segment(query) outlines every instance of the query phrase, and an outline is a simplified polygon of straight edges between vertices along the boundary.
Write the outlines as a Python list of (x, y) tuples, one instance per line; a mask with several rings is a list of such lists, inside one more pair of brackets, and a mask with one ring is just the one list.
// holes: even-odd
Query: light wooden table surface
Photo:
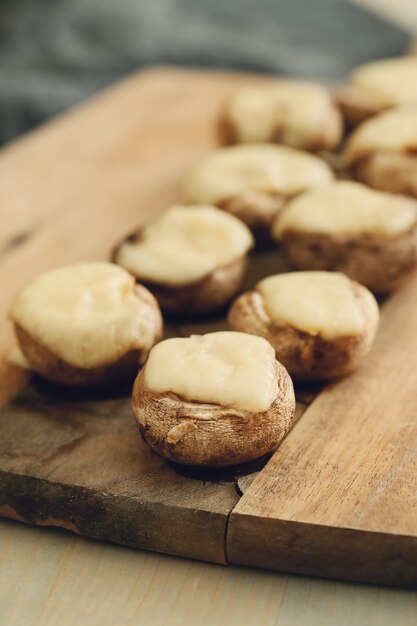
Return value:
[[(219, 566), (138, 551), (81, 538), (61, 530), (30, 527), (0, 519), (0, 625), (5, 626), (120, 626), (139, 624), (157, 626), (207, 626), (223, 624), (245, 626), (331, 626), (417, 626), (417, 596), (415, 592), (348, 583), (313, 579), (241, 568)], [(360, 0), (367, 4), (388, 14), (417, 31), (417, 2), (412, 0)]]

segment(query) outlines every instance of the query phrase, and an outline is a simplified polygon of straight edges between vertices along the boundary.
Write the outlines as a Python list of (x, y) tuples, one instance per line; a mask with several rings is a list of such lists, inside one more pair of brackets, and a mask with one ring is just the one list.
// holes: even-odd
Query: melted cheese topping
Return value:
[(255, 412), (264, 412), (271, 406), (278, 392), (274, 350), (265, 339), (244, 333), (222, 331), (199, 336), (168, 339), (155, 346), (151, 351), (144, 372), (145, 387), (156, 393), (166, 393), (173, 392), (190, 401), (220, 405)]
[(189, 176), (186, 186), (186, 192), (190, 201), (215, 204), (224, 200), (249, 191), (255, 191), (275, 194), (292, 195), (308, 188), (329, 184), (333, 179), (333, 175), (328, 165), (322, 160), (317, 157), (288, 147), (263, 144), (255, 145), (241, 145), (220, 149), (214, 152), (199, 166)]
[(299, 330), (314, 335), (320, 335), (326, 339), (334, 339), (339, 337), (360, 335), (363, 331), (365, 322), (364, 317), (355, 297), (351, 282), (344, 274), (329, 272), (312, 271), (308, 272), (295, 272), (271, 276), (261, 281), (256, 287), (263, 299), (264, 307), (270, 318), (279, 326), (289, 325)]
[(379, 98), (387, 105), (397, 105), (417, 102), (417, 57), (410, 56), (384, 60), (365, 64), (354, 71), (350, 78), (351, 84)]
[(149, 306), (134, 294), (134, 278), (121, 268), (110, 263), (93, 262), (77, 264), (53, 270), (36, 277), (16, 295), (10, 311), (10, 318), (25, 329), (31, 336), (57, 356), (75, 367), (89, 369), (115, 361), (131, 350), (138, 349), (149, 349), (154, 342), (157, 323), (155, 313), (149, 310)]
[(403, 197), (375, 191), (361, 184), (347, 181), (337, 182), (330, 186), (320, 189), (309, 191), (290, 202), (275, 222), (273, 229), (273, 236), (278, 240), (285, 231), (298, 231), (312, 233), (321, 233), (331, 235), (343, 234), (350, 235), (379, 235), (387, 237), (392, 237), (408, 231), (417, 221), (417, 204), (414, 200)]
[(344, 155), (345, 159), (347, 163), (352, 163), (369, 154), (378, 150), (384, 150), (398, 152), (404, 152), (417, 149), (417, 104), (396, 108), (380, 114), (366, 121), (358, 127), (348, 140)]
[(165, 284), (178, 285), (193, 283), (208, 275), (218, 268), (225, 266), (245, 255), (253, 244), (253, 238), (247, 227), (238, 219), (216, 208), (208, 206), (180, 207), (176, 206), (166, 211), (142, 231), (139, 241), (124, 243), (118, 253), (117, 262), (139, 278)]
[(328, 117), (332, 112), (333, 107), (331, 99), (327, 91), (321, 86), (309, 83), (285, 81), (278, 81), (273, 84), (249, 87), (237, 93), (230, 101), (227, 112), (229, 117), (236, 129), (237, 137), (240, 142), (267, 142), (272, 138), (276, 129), (280, 130), (283, 142), (295, 146), (301, 146), (314, 142), (322, 133)]

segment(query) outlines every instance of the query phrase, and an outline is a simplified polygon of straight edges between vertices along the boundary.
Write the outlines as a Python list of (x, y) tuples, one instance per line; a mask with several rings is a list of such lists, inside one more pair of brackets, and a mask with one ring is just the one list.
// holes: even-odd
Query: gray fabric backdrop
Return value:
[(246, 69), (285, 73), (328, 80), (341, 80), (352, 67), (368, 59), (400, 54), (408, 44), (409, 34), (385, 20), (343, 0), (0, 0), (0, 141), (6, 141), (140, 66), (158, 62)]

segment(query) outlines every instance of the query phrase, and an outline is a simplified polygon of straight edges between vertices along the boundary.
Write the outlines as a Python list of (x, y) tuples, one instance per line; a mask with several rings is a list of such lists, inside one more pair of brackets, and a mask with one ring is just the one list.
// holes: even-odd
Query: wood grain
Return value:
[[(235, 468), (212, 470), (184, 468), (166, 462), (155, 454), (142, 440), (134, 424), (130, 406), (130, 389), (122, 390), (120, 397), (91, 396), (86, 392), (60, 389), (34, 378), (0, 412), (0, 515), (37, 525), (59, 526), (80, 534), (146, 549), (225, 563), (224, 543), (228, 517), (244, 488), (264, 465), (266, 457)], [(220, 315), (216, 318), (166, 326), (165, 336), (186, 335), (227, 328), (225, 317)], [(255, 281), (267, 271), (272, 257), (267, 252), (255, 255), (247, 281)], [(297, 420), (307, 407), (305, 402), (297, 402)], [(300, 387), (300, 394), (305, 393), (305, 388)]]
[[(0, 235), (0, 276), (3, 298), (0, 303), (0, 317), (4, 320), (13, 293), (35, 273), (57, 265), (81, 259), (109, 259), (116, 243), (168, 204), (181, 200), (181, 179), (193, 162), (217, 143), (216, 118), (225, 97), (236, 84), (249, 80), (245, 76), (163, 69), (140, 73), (6, 149), (0, 157), (0, 204), (6, 220)], [(73, 399), (34, 381), (22, 388), (28, 376), (9, 364), (5, 357), (13, 339), (8, 323), (0, 323), (0, 399), (4, 401), (23, 389), (0, 413), (0, 514), (37, 525), (61, 526), (78, 533), (138, 547), (225, 563), (224, 542), (228, 516), (240, 495), (237, 479), (252, 476), (264, 465), (265, 459), (235, 470), (204, 472), (183, 470), (163, 462), (147, 448), (138, 435), (131, 415), (129, 390), (120, 398)], [(267, 250), (254, 255), (245, 287), (283, 266), (279, 256)], [(226, 328), (224, 314), (217, 318), (167, 326), (166, 337)], [(300, 415), (306, 406), (303, 402), (297, 410)]]
[[(279, 574), (271, 572), (233, 567), (224, 567), (153, 554), (88, 540), (57, 530), (31, 527), (0, 519), (0, 623), (16, 626), (70, 626), (112, 626), (117, 623), (128, 626), (151, 622), (156, 626), (216, 626), (221, 623), (237, 626), (298, 626), (303, 623), (312, 626), (362, 626), (367, 623), (376, 626), (417, 626), (417, 594), (402, 590)], [(394, 5), (387, 0), (361, 0), (361, 4), (368, 4), (389, 11), (409, 28), (415, 16), (416, 6), (412, 0), (402, 0)], [(8, 370), (10, 386), (13, 378), (14, 390), (22, 384), (22, 372)]]
[[(6, 362), (5, 356), (13, 341), (9, 324), (0, 323), (0, 396), (4, 400), (19, 392), (0, 413), (0, 477), (2, 514), (29, 523), (64, 526), (82, 534), (154, 550), (222, 562), (228, 561), (307, 573), (409, 585), (416, 582), (416, 490), (413, 443), (416, 436), (412, 370), (417, 346), (415, 319), (410, 313), (417, 303), (417, 283), (415, 279), (388, 303), (376, 350), (361, 371), (345, 381), (326, 389), (306, 412), (264, 470), (265, 458), (248, 467), (211, 473), (181, 470), (150, 456), (134, 429), (128, 398), (70, 398), (34, 381), (21, 389), (26, 377)], [(255, 79), (244, 75), (160, 69), (135, 76), (6, 150), (0, 160), (0, 198), (8, 218), (1, 240), (0, 277), (4, 298), (0, 301), (0, 316), (3, 320), (13, 294), (32, 275), (47, 268), (81, 259), (107, 259), (117, 242), (166, 205), (181, 200), (181, 180), (191, 164), (216, 144), (216, 119), (224, 98), (238, 85)], [(265, 250), (254, 253), (246, 287), (250, 287), (261, 277), (285, 268), (276, 250)], [(169, 326), (168, 335), (184, 335), (224, 328), (224, 315), (213, 319)], [(297, 389), (299, 418), (320, 391), (320, 387)], [(9, 184), (13, 170), (19, 173), (14, 187)]]
[(227, 515), (238, 499), (232, 474), (222, 481), (218, 475), (206, 477), (191, 472), (184, 474), (181, 469), (166, 463), (151, 451), (141, 439), (131, 416), (129, 400), (124, 397), (113, 399), (100, 398), (80, 400), (58, 396), (50, 387), (30, 385), (2, 410), (0, 417), (0, 514), (33, 524), (59, 526), (92, 537), (163, 552), (224, 563), (224, 538)]
[(326, 388), (306, 411), (301, 420), (268, 464), (252, 483), (232, 513), (228, 529), (227, 553), (231, 562), (326, 576), (417, 587), (417, 403), (415, 371), (417, 348), (417, 277), (415, 277), (384, 305), (381, 326), (374, 349), (360, 370), (345, 380)]
[(205, 73), (160, 68), (142, 72), (121, 82), (88, 102), (28, 135), (3, 150), (0, 155), (0, 202), (2, 221), (0, 232), (0, 281), (2, 297), (0, 304), (0, 401), (6, 401), (22, 382), (21, 374), (7, 364), (5, 357), (13, 344), (11, 325), (4, 323), (12, 297), (21, 286), (37, 273), (60, 264), (89, 259), (107, 259), (114, 245), (169, 203), (181, 200), (181, 179), (192, 165), (217, 143), (217, 135), (214, 121), (225, 96), (249, 78), (242, 75), (211, 72)]

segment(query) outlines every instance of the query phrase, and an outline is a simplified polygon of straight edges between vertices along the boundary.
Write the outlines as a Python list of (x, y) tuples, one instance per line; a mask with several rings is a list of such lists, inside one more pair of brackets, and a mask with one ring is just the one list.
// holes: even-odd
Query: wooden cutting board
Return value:
[[(93, 397), (72, 392), (63, 394), (9, 364), (6, 357), (15, 340), (5, 315), (15, 291), (34, 274), (60, 264), (87, 259), (108, 259), (114, 244), (168, 204), (181, 200), (181, 181), (188, 168), (217, 144), (215, 120), (224, 98), (236, 88), (258, 78), (241, 74), (159, 68), (141, 72), (3, 150), (0, 156), (0, 288), (0, 396), (3, 406), (0, 412), (0, 514), (32, 524), (61, 526), (81, 534), (142, 548), (222, 563), (235, 563), (315, 575), (417, 587), (417, 276), (383, 305), (381, 328), (373, 352), (357, 373), (326, 388), (298, 388), (297, 423), (273, 457), (234, 469), (205, 471), (174, 466), (154, 455), (140, 439), (131, 416), (128, 393), (113, 397)], [(284, 267), (277, 251), (272, 250), (254, 254), (247, 285)], [(223, 317), (167, 327), (167, 336), (225, 328)]]

